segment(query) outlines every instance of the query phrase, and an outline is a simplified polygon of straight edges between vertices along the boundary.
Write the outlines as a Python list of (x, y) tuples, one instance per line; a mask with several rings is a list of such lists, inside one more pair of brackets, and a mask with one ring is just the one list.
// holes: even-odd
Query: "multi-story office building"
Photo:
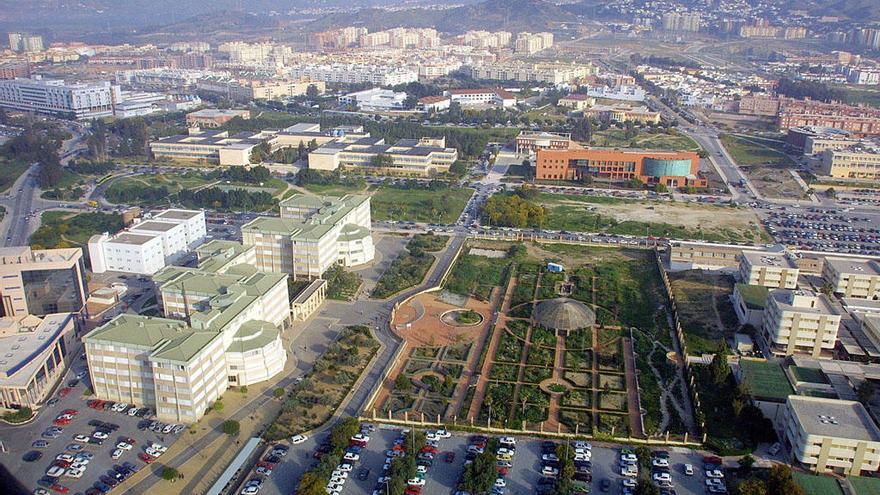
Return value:
[(705, 180), (698, 177), (699, 156), (693, 152), (678, 152), (643, 150), (577, 149), (562, 150), (542, 149), (537, 152), (535, 178), (545, 180), (579, 180), (588, 175), (596, 178), (623, 181), (635, 178), (651, 184), (658, 183), (674, 187), (689, 185), (705, 187)]
[(78, 248), (39, 250), (32, 250), (28, 247), (0, 248), (0, 298), (2, 298), (2, 316), (15, 317), (61, 313), (79, 313), (85, 304), (88, 292), (82, 250)]
[(289, 273), (295, 278), (317, 279), (333, 265), (338, 263), (347, 266), (359, 265), (372, 261), (375, 253), (371, 235), (370, 196), (348, 195), (341, 197), (316, 197), (295, 195), (280, 202), (281, 217), (259, 217), (241, 227), (244, 245), (256, 247), (256, 265), (261, 271)]
[(70, 313), (48, 314), (41, 318), (32, 315), (0, 318), (0, 345), (3, 349), (3, 354), (0, 358), (0, 408), (15, 409), (26, 407), (34, 409), (45, 399), (55, 384), (64, 374), (74, 353), (76, 327), (74, 314)]
[(192, 127), (214, 128), (219, 127), (236, 117), (246, 120), (250, 120), (250, 110), (216, 109), (203, 109), (194, 112), (188, 113), (186, 117), (187, 126)]
[[(336, 170), (340, 168), (370, 168), (388, 173), (424, 176), (448, 171), (449, 167), (458, 159), (457, 149), (445, 147), (445, 138), (402, 139), (391, 145), (386, 144), (383, 138), (363, 137), (342, 137), (317, 148), (308, 155), (309, 168), (319, 170)], [(389, 161), (379, 164), (374, 163), (377, 157), (387, 157)]]
[(788, 253), (759, 252), (745, 251), (741, 254), (739, 276), (742, 283), (765, 286), (769, 288), (790, 289), (796, 288), (800, 269)]
[(624, 123), (629, 121), (644, 124), (659, 124), (661, 120), (660, 112), (651, 111), (645, 106), (639, 106), (635, 107), (623, 104), (624, 105), (593, 105), (582, 110), (585, 118), (593, 118), (605, 122), (617, 122)]
[(61, 80), (27, 79), (11, 79), (9, 80), (0, 80), (0, 107), (17, 110), (37, 112), (81, 120), (114, 116), (114, 104), (121, 99), (121, 94), (118, 86), (113, 86), (109, 82), (97, 83), (67, 84)]
[(122, 314), (83, 338), (95, 397), (155, 408), (159, 420), (188, 423), (198, 420), (212, 403), (230, 386), (244, 386), (271, 379), (283, 370), (287, 357), (281, 338), (281, 329), (289, 325), (290, 313), (286, 274), (257, 272), (252, 265), (227, 266), (223, 263), (211, 264), (227, 267), (223, 274), (210, 271), (203, 262), (199, 268), (168, 267), (154, 276), (165, 317), (159, 318)]
[(833, 288), (833, 292), (847, 298), (874, 299), (880, 298), (880, 264), (873, 260), (862, 260), (842, 258), (826, 257), (823, 269), (823, 279)]
[(93, 272), (98, 273), (109, 271), (143, 274), (153, 274), (205, 240), (207, 230), (203, 211), (183, 210), (172, 209), (160, 212), (151, 219), (134, 224), (126, 230), (112, 236), (107, 233), (97, 234), (91, 237), (87, 244)]
[(824, 175), (837, 178), (876, 180), (880, 179), (880, 148), (861, 145), (855, 145), (845, 148), (833, 148), (825, 149), (822, 153), (822, 161), (820, 173)]
[(42, 36), (25, 33), (15, 32), (8, 33), (9, 46), (12, 51), (29, 53), (40, 52), (44, 50), (44, 45)]
[(290, 68), (291, 77), (306, 78), (313, 81), (321, 81), (327, 83), (344, 83), (355, 84), (368, 83), (378, 86), (393, 86), (418, 81), (418, 71), (403, 67), (349, 64), (333, 64), (331, 65), (300, 65)]
[(515, 138), (515, 144), (516, 152), (521, 154), (526, 153), (532, 154), (540, 150), (569, 150), (573, 145), (570, 133), (555, 133), (544, 131), (521, 131), (519, 135)]
[(763, 316), (762, 337), (769, 352), (779, 356), (787, 356), (795, 354), (807, 354), (814, 358), (831, 358), (831, 352), (835, 347), (841, 317), (834, 312), (826, 296), (803, 290), (774, 289), (770, 290)]
[(850, 132), (840, 129), (810, 126), (805, 127), (796, 127), (788, 129), (785, 139), (786, 143), (802, 150), (805, 156), (820, 156), (827, 149), (838, 149), (845, 148), (862, 143), (862, 140), (852, 137)]
[(195, 127), (188, 128), (188, 134), (171, 136), (154, 141), (149, 144), (150, 151), (153, 158), (159, 160), (171, 160), (201, 162), (214, 164), (243, 166), (250, 164), (250, 155), (254, 148), (264, 142), (266, 137), (262, 133), (242, 132), (232, 135), (227, 131), (213, 130), (205, 131)]
[(791, 454), (793, 460), (816, 472), (832, 472), (849, 475), (859, 475), (863, 472), (875, 472), (880, 466), (880, 432), (866, 409), (860, 402), (806, 396), (790, 395), (784, 409), (780, 435)]
[(627, 101), (644, 101), (647, 93), (640, 87), (634, 84), (621, 84), (613, 86), (599, 85), (589, 87), (586, 94), (591, 97)]
[[(674, 270), (716, 270), (734, 273), (739, 271), (742, 254), (749, 246), (673, 240), (669, 247), (669, 267)], [(759, 251), (756, 247), (751, 250)]]

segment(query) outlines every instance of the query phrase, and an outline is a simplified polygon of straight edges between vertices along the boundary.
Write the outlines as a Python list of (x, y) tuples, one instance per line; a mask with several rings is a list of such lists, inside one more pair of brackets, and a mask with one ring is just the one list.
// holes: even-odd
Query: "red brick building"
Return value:
[(581, 180), (586, 174), (598, 179), (616, 180), (623, 181), (635, 178), (649, 184), (664, 184), (671, 187), (680, 187), (685, 186), (704, 187), (708, 184), (705, 179), (698, 177), (699, 155), (694, 152), (681, 152), (641, 150), (581, 149), (567, 150), (537, 150), (535, 177), (539, 180)]

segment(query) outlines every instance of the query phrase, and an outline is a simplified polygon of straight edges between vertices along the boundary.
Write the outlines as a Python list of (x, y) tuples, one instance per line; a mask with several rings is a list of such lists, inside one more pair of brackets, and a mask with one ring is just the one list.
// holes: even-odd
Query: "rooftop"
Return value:
[(792, 396), (788, 399), (792, 410), (798, 422), (807, 434), (876, 442), (880, 442), (880, 432), (861, 403), (854, 401), (849, 401), (814, 397)]
[(743, 251), (742, 256), (754, 267), (771, 267), (795, 269), (797, 268), (795, 262), (786, 255), (781, 253), (758, 252), (748, 251)]
[(57, 339), (64, 331), (73, 329), (72, 315), (68, 313), (49, 314), (42, 318), (31, 315), (18, 318), (8, 317), (0, 318), (0, 373), (0, 385), (7, 386), (26, 386), (38, 367), (43, 366), (43, 361), (35, 358), (42, 353), (47, 352)]
[(539, 302), (535, 310), (534, 317), (536, 322), (543, 326), (551, 329), (568, 331), (591, 327), (595, 324), (596, 320), (595, 313), (583, 303), (574, 299), (562, 298), (558, 298)]
[(122, 232), (116, 236), (111, 238), (109, 242), (133, 245), (143, 245), (159, 238), (152, 235), (143, 235), (126, 232)]
[(795, 393), (779, 362), (750, 359), (741, 359), (739, 364), (742, 380), (748, 384), (751, 395), (758, 399), (782, 402), (790, 395)]
[(768, 302), (771, 298), (777, 307), (782, 311), (786, 311), (824, 315), (837, 315), (827, 298), (824, 294), (817, 294), (811, 291), (800, 290), (775, 289), (770, 291)]
[(141, 222), (132, 226), (129, 230), (133, 231), (137, 230), (155, 232), (167, 232), (177, 228), (181, 228), (181, 224), (175, 223), (152, 220), (146, 220), (148, 221)]
[(739, 283), (737, 283), (735, 287), (736, 290), (741, 296), (748, 309), (760, 310), (765, 309), (769, 293), (769, 288), (763, 286)]
[(204, 213), (203, 211), (199, 210), (170, 209), (169, 209), (168, 209), (154, 215), (154, 219), (165, 219), (186, 220), (194, 218)]

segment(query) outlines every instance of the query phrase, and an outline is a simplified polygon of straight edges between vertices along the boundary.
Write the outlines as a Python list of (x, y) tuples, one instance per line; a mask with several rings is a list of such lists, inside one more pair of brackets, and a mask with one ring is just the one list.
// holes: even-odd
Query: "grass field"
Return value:
[(121, 189), (136, 186), (141, 186), (158, 187), (163, 186), (167, 187), (170, 193), (174, 193), (184, 189), (190, 189), (200, 187), (213, 182), (205, 178), (199, 173), (173, 174), (145, 174), (121, 178), (115, 181), (109, 186), (108, 190)]
[(411, 189), (404, 189), (382, 186), (373, 194), (371, 202), (372, 220), (402, 220), (419, 222), (452, 224), (458, 219), (474, 190), (469, 188), (453, 188), (437, 190)]
[(651, 133), (643, 130), (635, 137), (631, 139), (626, 139), (624, 130), (618, 129), (610, 129), (603, 131), (596, 131), (592, 134), (591, 145), (598, 147), (628, 148), (632, 147), (637, 148), (682, 151), (698, 151), (702, 148), (689, 137), (674, 131), (669, 134), (663, 133)]
[(740, 367), (745, 380), (749, 385), (750, 393), (756, 397), (761, 397), (785, 400), (788, 396), (794, 392), (780, 364), (761, 360), (745, 359), (740, 360)]
[(843, 492), (837, 480), (828, 476), (823, 476), (811, 475), (799, 472), (792, 472), (793, 478), (801, 487), (804, 491), (805, 495), (843, 495)]
[(796, 164), (780, 150), (781, 144), (773, 141), (754, 137), (745, 138), (729, 134), (721, 134), (720, 140), (730, 155), (731, 155), (738, 165), (744, 166), (767, 165), (776, 165), (793, 166)]
[(538, 202), (547, 209), (543, 229), (583, 232), (602, 232), (621, 235), (651, 236), (724, 242), (768, 242), (770, 238), (754, 213), (746, 209), (723, 206), (632, 200), (613, 198), (543, 193), (539, 195)]
[(16, 160), (14, 161), (7, 160), (4, 158), (0, 157), (0, 184), (0, 192), (4, 192), (10, 188), (21, 175), (23, 173), (28, 169), (29, 164), (25, 162)]
[(880, 495), (880, 478), (871, 478), (865, 477), (849, 476), (847, 479), (855, 495)]
[(677, 304), (679, 317), (684, 331), (688, 353), (693, 356), (716, 352), (721, 341), (730, 336), (738, 323), (729, 297), (733, 291), (733, 278), (728, 276), (705, 273), (701, 271), (682, 271), (670, 273), (670, 279)]

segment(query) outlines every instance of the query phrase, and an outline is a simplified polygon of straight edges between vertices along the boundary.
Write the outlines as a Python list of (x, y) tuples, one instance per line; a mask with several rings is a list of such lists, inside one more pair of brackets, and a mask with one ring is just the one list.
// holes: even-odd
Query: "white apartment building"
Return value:
[(108, 233), (97, 234), (91, 237), (88, 243), (88, 250), (94, 274), (109, 271), (140, 274), (153, 274), (179, 257), (193, 247), (203, 242), (207, 233), (204, 211), (171, 209), (160, 212), (151, 219), (139, 222), (113, 236)]
[[(456, 148), (445, 148), (445, 138), (400, 139), (393, 145), (386, 144), (384, 138), (362, 137), (342, 137), (317, 148), (308, 155), (309, 168), (320, 170), (336, 170), (340, 168), (371, 168), (385, 173), (424, 176), (448, 171), (449, 167), (459, 158)], [(392, 162), (383, 169), (376, 169), (372, 161), (378, 155), (387, 156)]]
[(169, 266), (155, 276), (165, 317), (157, 318), (122, 314), (83, 338), (92, 384), (97, 398), (153, 407), (162, 421), (190, 423), (198, 420), (212, 403), (230, 386), (244, 386), (271, 379), (283, 370), (287, 357), (281, 338), (281, 329), (289, 324), (290, 314), (286, 274), (257, 272), (251, 265), (236, 265), (219, 274), (201, 266), (196, 269)]
[(333, 265), (337, 263), (347, 266), (360, 265), (372, 261), (375, 252), (371, 235), (370, 196), (348, 195), (341, 197), (314, 197), (297, 194), (280, 202), (280, 217), (260, 217), (242, 226), (243, 245), (256, 247), (256, 267), (262, 271), (289, 273), (295, 278), (317, 279)]
[(743, 251), (740, 260), (740, 278), (743, 283), (754, 285), (759, 285), (771, 288), (794, 289), (797, 285), (797, 280), (799, 273), (799, 269), (788, 253), (757, 252)]
[(373, 88), (366, 90), (347, 94), (338, 97), (339, 104), (356, 107), (363, 111), (387, 111), (404, 109), (407, 96), (406, 92), (395, 92), (390, 90), (379, 88)]
[(783, 414), (780, 436), (792, 454), (792, 459), (804, 465), (809, 469), (818, 473), (828, 472), (859, 476), (863, 471), (874, 472), (880, 467), (880, 431), (863, 405), (859, 402), (815, 397), (789, 395)]
[(534, 33), (522, 32), (517, 35), (515, 42), (515, 52), (519, 54), (530, 55), (551, 47), (554, 41), (553, 34), (548, 32)]
[(418, 72), (405, 67), (350, 64), (334, 64), (330, 65), (300, 65), (290, 68), (290, 76), (298, 78), (307, 78), (313, 81), (322, 81), (326, 83), (347, 83), (351, 84), (370, 83), (379, 86), (392, 86), (418, 81)]
[(552, 63), (531, 64), (522, 62), (512, 61), (482, 64), (474, 64), (467, 67), (468, 75), (474, 79), (483, 80), (529, 82), (555, 84), (571, 83), (595, 74), (597, 70), (591, 65)]
[(120, 87), (112, 85), (108, 82), (94, 83), (68, 84), (61, 80), (27, 79), (0, 80), (0, 107), (16, 110), (36, 112), (83, 120), (113, 116), (115, 102), (122, 101)]
[(876, 299), (880, 298), (880, 264), (873, 260), (860, 260), (840, 258), (826, 257), (823, 269), (823, 279), (832, 286), (833, 292), (847, 298)]
[(452, 89), (444, 91), (444, 95), (450, 99), (450, 102), (458, 102), (462, 107), (485, 106), (497, 106), (506, 108), (515, 106), (517, 102), (516, 98), (514, 94), (502, 89), (485, 89)]
[(836, 343), (841, 316), (835, 313), (826, 296), (803, 290), (774, 289), (770, 291), (763, 315), (763, 337), (770, 353), (780, 356), (786, 356), (804, 352), (814, 358), (830, 358)]
[(639, 86), (631, 85), (622, 85), (611, 87), (602, 85), (600, 86), (590, 86), (587, 91), (587, 95), (592, 97), (628, 101), (644, 101), (646, 97), (646, 91)]

